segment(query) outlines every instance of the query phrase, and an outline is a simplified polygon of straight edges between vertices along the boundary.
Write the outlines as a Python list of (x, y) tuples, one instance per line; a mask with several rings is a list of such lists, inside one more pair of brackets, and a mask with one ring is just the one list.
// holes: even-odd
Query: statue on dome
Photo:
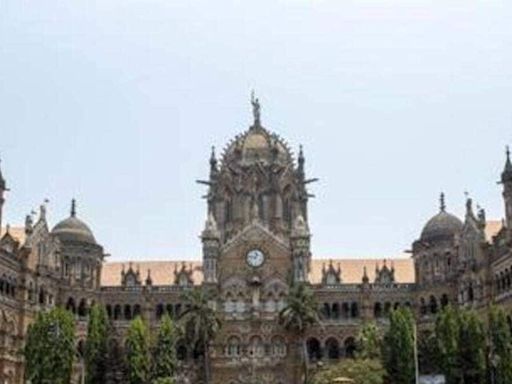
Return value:
[(254, 122), (254, 126), (260, 126), (260, 121), (261, 107), (259, 101), (259, 99), (255, 97), (255, 94), (254, 89), (251, 93), (251, 102), (253, 109)]

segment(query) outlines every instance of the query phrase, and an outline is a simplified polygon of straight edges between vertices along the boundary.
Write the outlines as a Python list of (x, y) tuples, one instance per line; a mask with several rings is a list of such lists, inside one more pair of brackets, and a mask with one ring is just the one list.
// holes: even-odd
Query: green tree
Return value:
[(461, 380), (461, 374), (459, 364), (459, 344), (460, 324), (457, 311), (450, 306), (446, 306), (437, 316), (435, 326), (435, 332), (437, 344), (437, 348), (439, 359), (439, 364), (443, 373), (446, 377), (447, 384), (458, 384)]
[(362, 328), (359, 333), (358, 338), (358, 350), (357, 357), (364, 359), (380, 359), (382, 354), (382, 338), (380, 334), (379, 330), (377, 326), (374, 322), (367, 322)]
[(391, 312), (389, 328), (385, 335), (383, 343), (383, 357), (384, 363), (388, 376), (392, 383), (397, 384), (410, 384), (414, 382), (415, 378), (414, 343), (414, 319), (411, 311), (407, 308), (400, 308)]
[(421, 374), (437, 374), (442, 372), (439, 366), (439, 355), (437, 345), (437, 340), (433, 329), (426, 329), (418, 332), (418, 346), (417, 344), (418, 352), (419, 366)]
[(379, 359), (345, 359), (336, 364), (328, 366), (319, 370), (313, 377), (312, 384), (331, 384), (337, 382), (334, 380), (344, 378), (351, 379), (353, 384), (383, 384), (386, 372)]
[(220, 319), (216, 311), (210, 304), (210, 294), (206, 291), (202, 289), (192, 289), (185, 292), (183, 298), (187, 306), (180, 319), (185, 333), (185, 337), (196, 350), (196, 352), (200, 352), (203, 354), (204, 374), (204, 379), (206, 384), (210, 384), (211, 371), (209, 355), (209, 348), (210, 344), (220, 329), (221, 325)]
[(489, 314), (489, 330), (490, 352), (490, 362), (491, 374), (494, 375), (495, 380), (495, 384), (505, 384), (512, 383), (512, 339), (510, 331), (504, 311), (495, 307), (491, 307)]
[(132, 320), (128, 329), (126, 340), (126, 358), (128, 374), (128, 382), (131, 384), (148, 384), (150, 381), (151, 368), (150, 349), (150, 340), (148, 328), (139, 315), (133, 320)]
[(297, 336), (302, 346), (302, 355), (303, 363), (304, 383), (308, 383), (309, 378), (308, 365), (308, 354), (305, 336), (306, 332), (313, 326), (319, 322), (318, 309), (318, 305), (314, 295), (310, 288), (304, 283), (299, 283), (291, 286), (290, 291), (287, 297), (285, 307), (279, 312), (279, 320), (286, 330)]
[(26, 380), (34, 384), (68, 384), (71, 378), (72, 366), (75, 354), (75, 328), (73, 316), (67, 311), (60, 308), (55, 308), (47, 312), (42, 312), (38, 313), (35, 322), (29, 327), (27, 337), (26, 345), (23, 352), (26, 360)]
[(87, 337), (85, 345), (85, 354), (84, 358), (86, 367), (86, 383), (91, 384), (98, 384), (105, 383), (107, 370), (108, 348), (108, 341), (109, 323), (107, 314), (104, 307), (96, 304), (92, 307), (89, 315)]
[(160, 326), (156, 341), (153, 355), (154, 357), (154, 361), (153, 368), (154, 378), (161, 381), (166, 378), (172, 378), (175, 374), (177, 366), (176, 348), (177, 330), (175, 325), (168, 314), (165, 314), (160, 321)]
[(459, 315), (459, 340), (458, 344), (459, 348), (458, 352), (460, 371), (462, 375), (463, 384), (480, 384), (485, 382), (486, 374), (485, 354), (486, 346), (486, 341), (483, 323), (474, 311), (462, 311)]

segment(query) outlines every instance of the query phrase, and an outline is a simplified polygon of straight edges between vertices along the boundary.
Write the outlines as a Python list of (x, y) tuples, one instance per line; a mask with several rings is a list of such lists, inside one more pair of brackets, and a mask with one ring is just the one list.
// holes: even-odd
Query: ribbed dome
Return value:
[(65, 242), (75, 242), (91, 244), (96, 244), (95, 238), (90, 228), (82, 221), (76, 217), (75, 206), (75, 202), (73, 199), (72, 205), (71, 216), (68, 218), (58, 223), (53, 229), (51, 233), (57, 237), (60, 241)]

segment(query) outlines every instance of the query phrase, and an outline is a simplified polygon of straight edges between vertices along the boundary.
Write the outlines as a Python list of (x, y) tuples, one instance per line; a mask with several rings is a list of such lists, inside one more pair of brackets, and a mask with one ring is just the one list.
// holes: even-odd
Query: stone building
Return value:
[[(85, 338), (88, 310), (94, 302), (104, 304), (115, 328), (119, 350), (122, 355), (123, 336), (131, 319), (140, 314), (153, 328), (158, 327), (159, 319), (166, 311), (177, 318), (186, 306), (182, 299), (183, 291), (208, 287), (216, 292), (215, 306), (223, 318), (223, 328), (211, 348), (214, 383), (236, 384), (249, 382), (286, 384), (297, 383), (300, 359), (297, 341), (277, 324), (278, 313), (283, 306), (291, 281), (311, 284), (320, 306), (322, 325), (310, 330), (307, 336), (307, 346), (311, 363), (348, 357), (353, 354), (358, 330), (365, 321), (374, 320), (385, 326), (389, 311), (399, 306), (409, 306), (415, 311), (421, 323), (428, 323), (441, 308), (449, 303), (484, 310), (492, 302), (508, 307), (512, 301), (512, 166), (508, 150), (501, 181), (505, 206), (505, 221), (487, 221), (483, 208), (474, 209), (472, 201), (468, 197), (464, 221), (449, 213), (442, 195), (439, 210), (426, 224), (418, 239), (412, 244), (412, 258), (316, 260), (311, 249), (311, 234), (308, 222), (308, 185), (314, 181), (305, 175), (305, 157), (301, 147), (296, 158), (285, 141), (261, 125), (258, 100), (253, 100), (254, 121), (250, 128), (230, 141), (220, 159), (212, 151), (208, 179), (202, 182), (207, 188), (206, 222), (201, 237), (203, 253), (201, 262), (167, 261), (163, 262), (109, 263), (89, 226), (80, 219), (73, 200), (70, 216), (51, 228), (47, 221), (46, 206), (42, 205), (36, 220), (33, 215), (26, 216), (24, 228), (5, 227), (0, 240), (0, 383), (23, 383), (23, 360), (17, 352), (23, 345), (27, 328), (38, 311), (60, 305), (75, 313), (79, 343)], [(183, 343), (177, 347), (184, 375), (198, 371), (190, 368), (202, 363), (194, 351)], [(7, 184), (0, 172), (0, 228)]]

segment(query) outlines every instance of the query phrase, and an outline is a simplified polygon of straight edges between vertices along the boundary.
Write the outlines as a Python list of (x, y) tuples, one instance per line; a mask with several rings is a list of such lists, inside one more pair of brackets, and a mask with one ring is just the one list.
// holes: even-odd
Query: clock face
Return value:
[(254, 250), (251, 250), (247, 253), (246, 258), (248, 264), (253, 267), (259, 267), (263, 264), (265, 260), (265, 256), (263, 252), (261, 250), (257, 249), (252, 249)]

